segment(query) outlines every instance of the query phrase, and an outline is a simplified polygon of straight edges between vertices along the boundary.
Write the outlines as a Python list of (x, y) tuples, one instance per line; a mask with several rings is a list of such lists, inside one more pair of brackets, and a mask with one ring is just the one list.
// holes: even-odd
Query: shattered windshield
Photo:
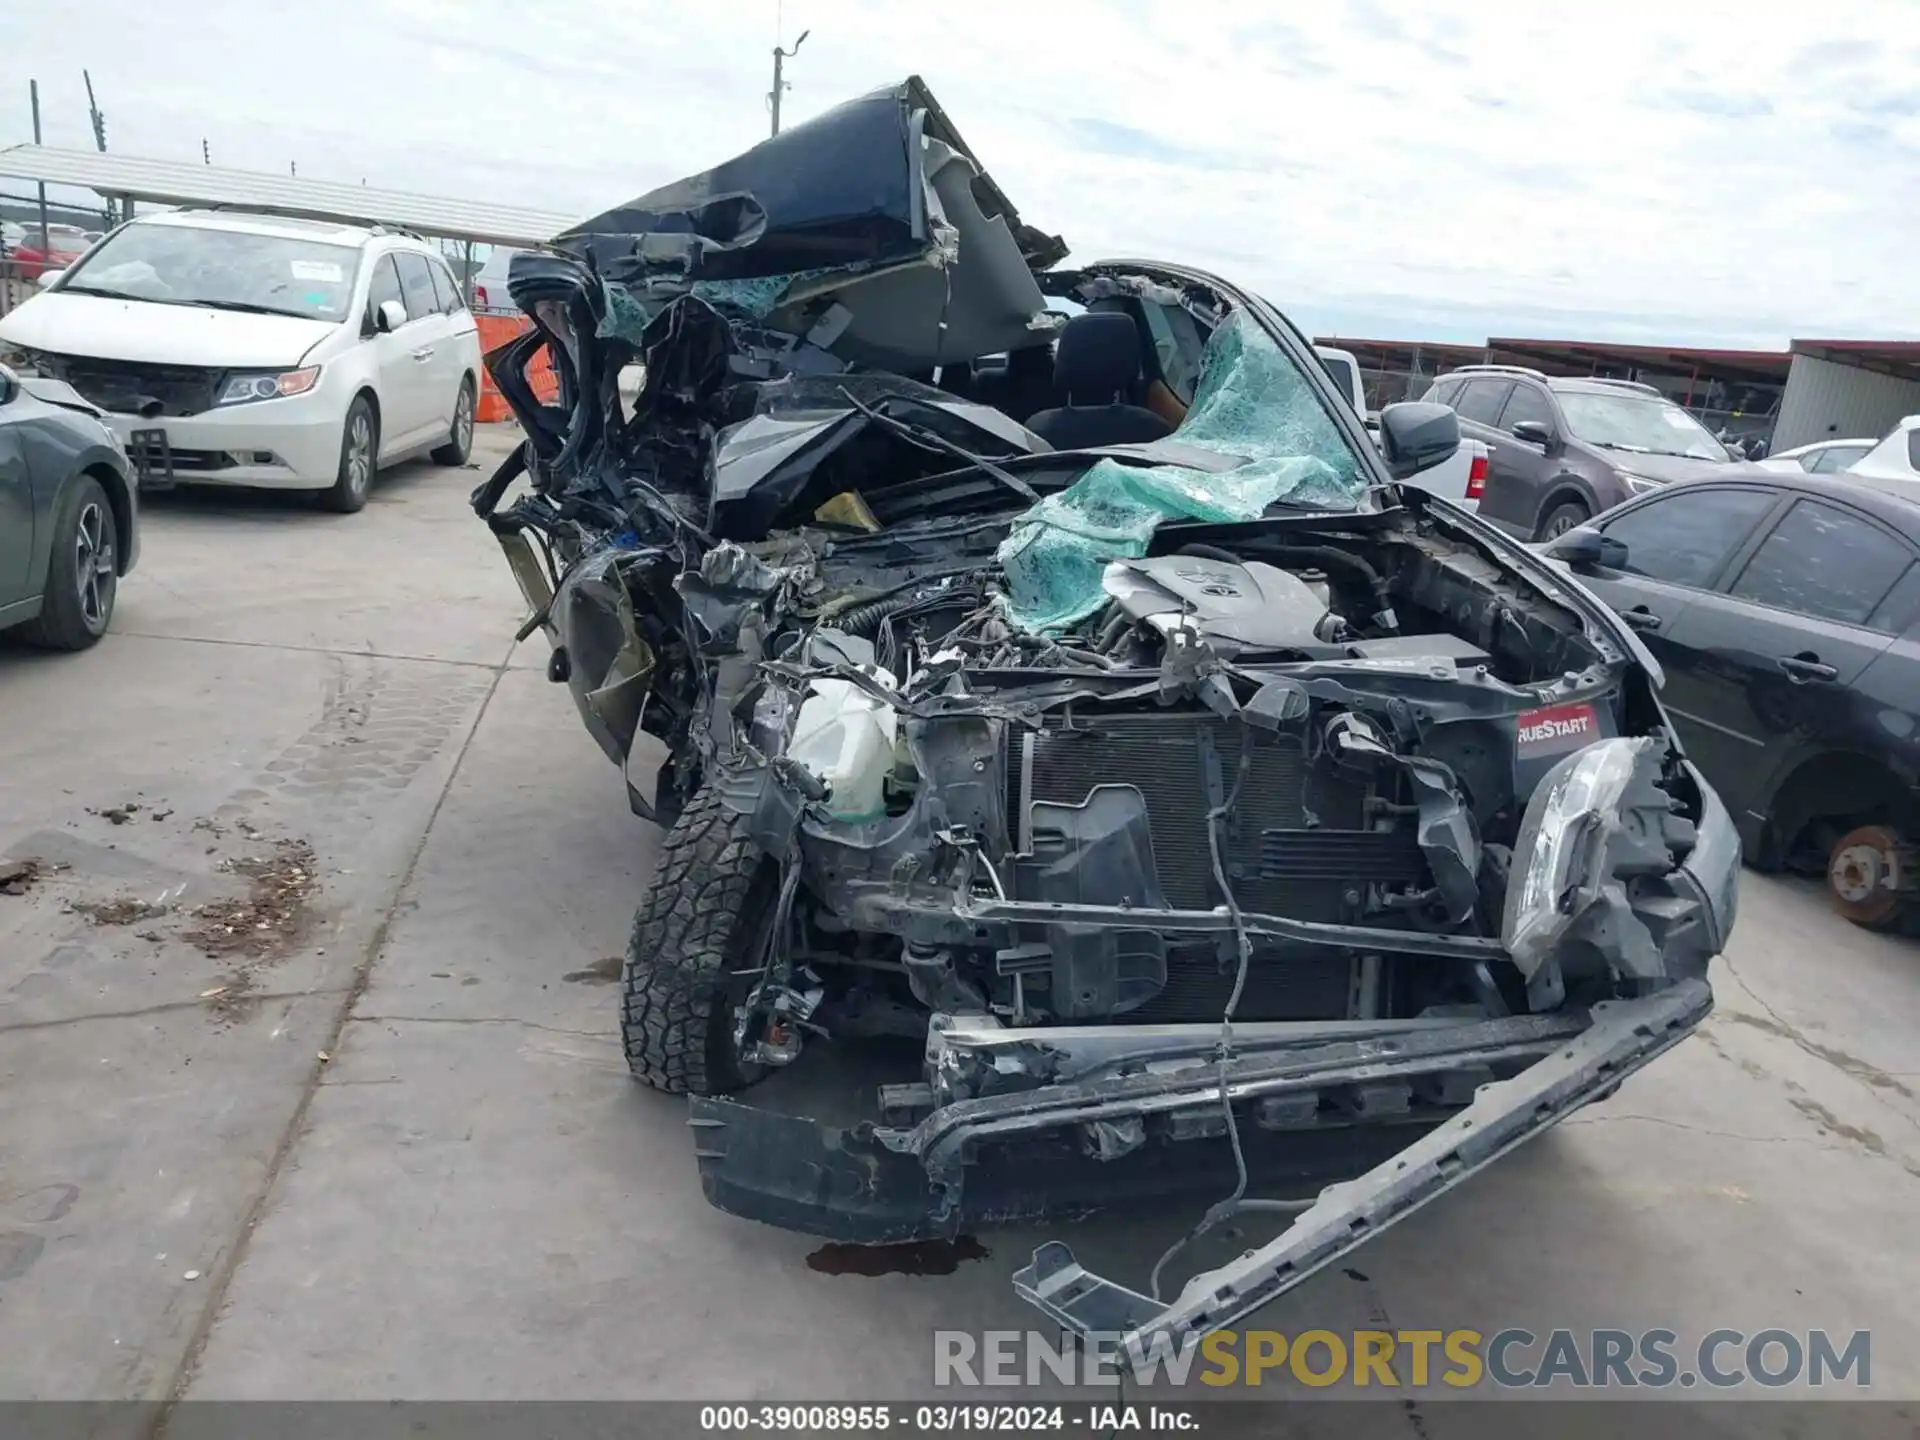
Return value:
[(1174, 466), (1144, 467), (1103, 459), (1070, 487), (1039, 502), (1021, 517), (1001, 549), (1016, 624), (1030, 633), (1061, 629), (1095, 612), (1107, 601), (1101, 580), (1107, 561), (1144, 556), (1155, 529), (1166, 520), (1241, 521), (1256, 519), (1275, 503), (1342, 509), (1356, 508), (1368, 485), (1367, 473), (1298, 366), (1250, 316), (1236, 311), (1208, 337), (1194, 404), (1175, 434), (1178, 440), (1243, 461), (1228, 471), (1210, 474)]

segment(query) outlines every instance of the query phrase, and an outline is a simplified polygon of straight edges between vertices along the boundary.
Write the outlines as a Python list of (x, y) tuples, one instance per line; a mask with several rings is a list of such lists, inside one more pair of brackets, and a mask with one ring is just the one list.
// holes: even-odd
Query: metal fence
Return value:
[(1384, 368), (1362, 366), (1361, 375), (1369, 410), (1378, 410), (1388, 404), (1420, 399), (1445, 367), (1438, 366), (1418, 369)]
[(25, 264), (8, 255), (0, 254), (0, 316), (4, 316), (25, 299), (37, 292), (37, 279), (42, 267), (34, 264)]

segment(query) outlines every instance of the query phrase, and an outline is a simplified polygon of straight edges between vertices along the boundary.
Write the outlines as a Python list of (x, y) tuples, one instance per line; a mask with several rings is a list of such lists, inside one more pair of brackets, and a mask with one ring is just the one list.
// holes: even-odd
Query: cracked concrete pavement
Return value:
[[(142, 566), (124, 585), (115, 633), (86, 656), (46, 657), (0, 643), (0, 859), (39, 856), (51, 867), (28, 894), (0, 901), (0, 1398), (905, 1398), (930, 1391), (933, 1328), (1024, 1328), (1032, 1320), (1006, 1281), (1038, 1238), (1028, 1231), (981, 1235), (985, 1254), (942, 1275), (837, 1275), (809, 1264), (816, 1242), (721, 1216), (700, 1198), (681, 1104), (627, 1080), (609, 980), (656, 849), (535, 649), (508, 646), (520, 606), (489, 538), (463, 505), (475, 475), (417, 465), (386, 479), (363, 515), (337, 518), (276, 497), (171, 497), (151, 505)], [(1733, 952), (1715, 967), (1718, 1010), (1699, 1035), (1587, 1111), (1282, 1299), (1257, 1322), (1278, 1329), (1575, 1327), (1872, 1329), (1875, 1395), (1920, 1397), (1912, 1217), (1920, 1172), (1920, 964), (1911, 944), (1850, 930), (1803, 885), (1747, 875)], [(230, 865), (283, 838), (314, 846), (319, 890), (238, 995), (216, 994), (234, 971), (184, 938), (194, 909), (235, 891)], [(1080, 1226), (1071, 1239), (1088, 1263), (1138, 1284), (1186, 1212)], [(96, 924), (70, 907), (125, 897), (165, 912), (127, 926)], [(1436, 1402), (1387, 1427), (1432, 1435), (1468, 1427)], [(1212, 1261), (1258, 1240), (1235, 1232), (1195, 1259)]]

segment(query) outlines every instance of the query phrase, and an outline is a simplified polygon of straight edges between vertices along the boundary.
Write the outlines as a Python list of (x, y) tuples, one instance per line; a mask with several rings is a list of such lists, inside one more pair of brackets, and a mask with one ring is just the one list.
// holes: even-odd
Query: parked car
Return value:
[(1364, 417), (1369, 414), (1365, 393), (1364, 384), (1357, 357), (1348, 351), (1334, 347), (1316, 346), (1315, 353), (1338, 391), (1349, 400), (1356, 412)]
[(1757, 462), (1765, 468), (1781, 471), (1821, 474), (1844, 471), (1871, 451), (1879, 442), (1874, 439), (1849, 438), (1818, 441), (1771, 455)]
[(136, 219), (118, 228), (41, 292), (0, 319), (0, 360), (64, 380), (102, 409), (127, 444), (143, 487), (162, 488), (178, 482), (312, 491), (332, 510), (359, 511), (377, 469), (429, 451), (438, 464), (463, 465), (470, 451), (481, 364), (476, 327), (441, 256), (420, 240), (374, 228), (218, 211), (175, 211)]
[[(1406, 482), (1470, 510), (1478, 508), (1488, 471), (1488, 449), (1481, 441), (1464, 436), (1458, 449), (1444, 461), (1408, 476)], [(1316, 346), (1314, 351), (1337, 389), (1347, 396), (1377, 444), (1380, 434), (1378, 413), (1368, 410), (1358, 359), (1351, 352), (1334, 347)]]
[[(1276, 1237), (1169, 1291), (1114, 1285), (1050, 1242), (1014, 1285), (1062, 1327), (1188, 1342), (1244, 1316), (1591, 1099), (1693, 1030), (1711, 1005), (1705, 970), (1733, 921), (1738, 845), (1727, 813), (1674, 747), (1634, 632), (1550, 561), (1403, 480), (1458, 446), (1453, 412), (1417, 402), (1386, 406), (1377, 449), (1295, 325), (1250, 291), (1177, 262), (1119, 260), (1064, 267), (1065, 242), (1027, 223), (914, 78), (824, 113), (712, 171), (624, 203), (511, 266), (510, 288), (535, 325), (489, 362), (528, 439), (473, 495), (551, 645), (548, 677), (566, 686), (634, 808), (670, 826), (639, 905), (620, 988), (622, 1043), (636, 1078), (691, 1100), (704, 1191), (722, 1209), (841, 1240), (897, 1241), (1214, 1189), (1208, 1229), (1281, 1168), (1345, 1177)], [(916, 1040), (891, 1086), (834, 1098), (858, 1128), (729, 1097), (811, 1046), (883, 1031)], [(526, 372), (543, 349), (559, 373), (559, 405), (537, 404)], [(630, 407), (607, 380), (642, 354), (646, 381)]]
[(1565, 533), (1546, 548), (1635, 628), (1666, 674), (1662, 700), (1687, 750), (1731, 809), (1748, 859), (1764, 870), (1787, 865), (1826, 873), (1835, 907), (1858, 924), (1880, 927), (1900, 923), (1920, 892), (1920, 488), (1870, 476), (1750, 471), (1737, 478), (1673, 485)]
[(40, 225), (34, 223), (24, 226), (19, 240), (9, 241), (6, 257), (14, 274), (20, 279), (35, 280), (73, 264), (87, 251), (92, 242), (80, 227), (60, 224), (47, 225), (44, 244)]
[(1620, 380), (1552, 377), (1521, 367), (1474, 364), (1437, 379), (1424, 398), (1453, 406), (1460, 416), (1463, 436), (1483, 440), (1489, 449), (1488, 472), (1478, 513), (1507, 531), (1526, 539), (1550, 539), (1635, 495), (1647, 493), (1671, 481), (1715, 474), (1737, 459), (1691, 415), (1650, 386)]
[(0, 365), (0, 628), (47, 649), (81, 650), (95, 643), (110, 625), (120, 579), (133, 569), (139, 551), (138, 500), (130, 464), (122, 445), (98, 409), (61, 382), (18, 374)]
[(477, 314), (507, 314), (517, 316), (521, 313), (508, 292), (507, 285), (508, 267), (513, 257), (522, 252), (503, 246), (494, 246), (475, 275), (472, 293), (472, 309)]
[(1848, 474), (1906, 483), (1920, 482), (1920, 414), (1906, 417), (1870, 451), (1849, 467)]

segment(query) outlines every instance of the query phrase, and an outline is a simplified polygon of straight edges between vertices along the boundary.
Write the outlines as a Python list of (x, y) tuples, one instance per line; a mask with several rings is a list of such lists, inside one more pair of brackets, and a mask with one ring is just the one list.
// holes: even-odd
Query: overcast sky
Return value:
[[(1490, 333), (1772, 346), (1798, 336), (1920, 336), (1920, 0), (1724, 3), (1719, 0), (1032, 0), (921, 4), (898, 0), (784, 0), (784, 37), (814, 32), (789, 70), (788, 123), (918, 71), (1027, 220), (1064, 235), (1080, 259), (1125, 253), (1194, 262), (1262, 291), (1313, 332), (1476, 341)], [(216, 163), (441, 193), (587, 214), (736, 153), (763, 136), (777, 0), (329, 0), (314, 6), (243, 0), (91, 0), (78, 7), (0, 3), (0, 144), (30, 139), (27, 79), (38, 77), (49, 143), (91, 144), (80, 68), (90, 67), (115, 151), (196, 160), (205, 136)]]

